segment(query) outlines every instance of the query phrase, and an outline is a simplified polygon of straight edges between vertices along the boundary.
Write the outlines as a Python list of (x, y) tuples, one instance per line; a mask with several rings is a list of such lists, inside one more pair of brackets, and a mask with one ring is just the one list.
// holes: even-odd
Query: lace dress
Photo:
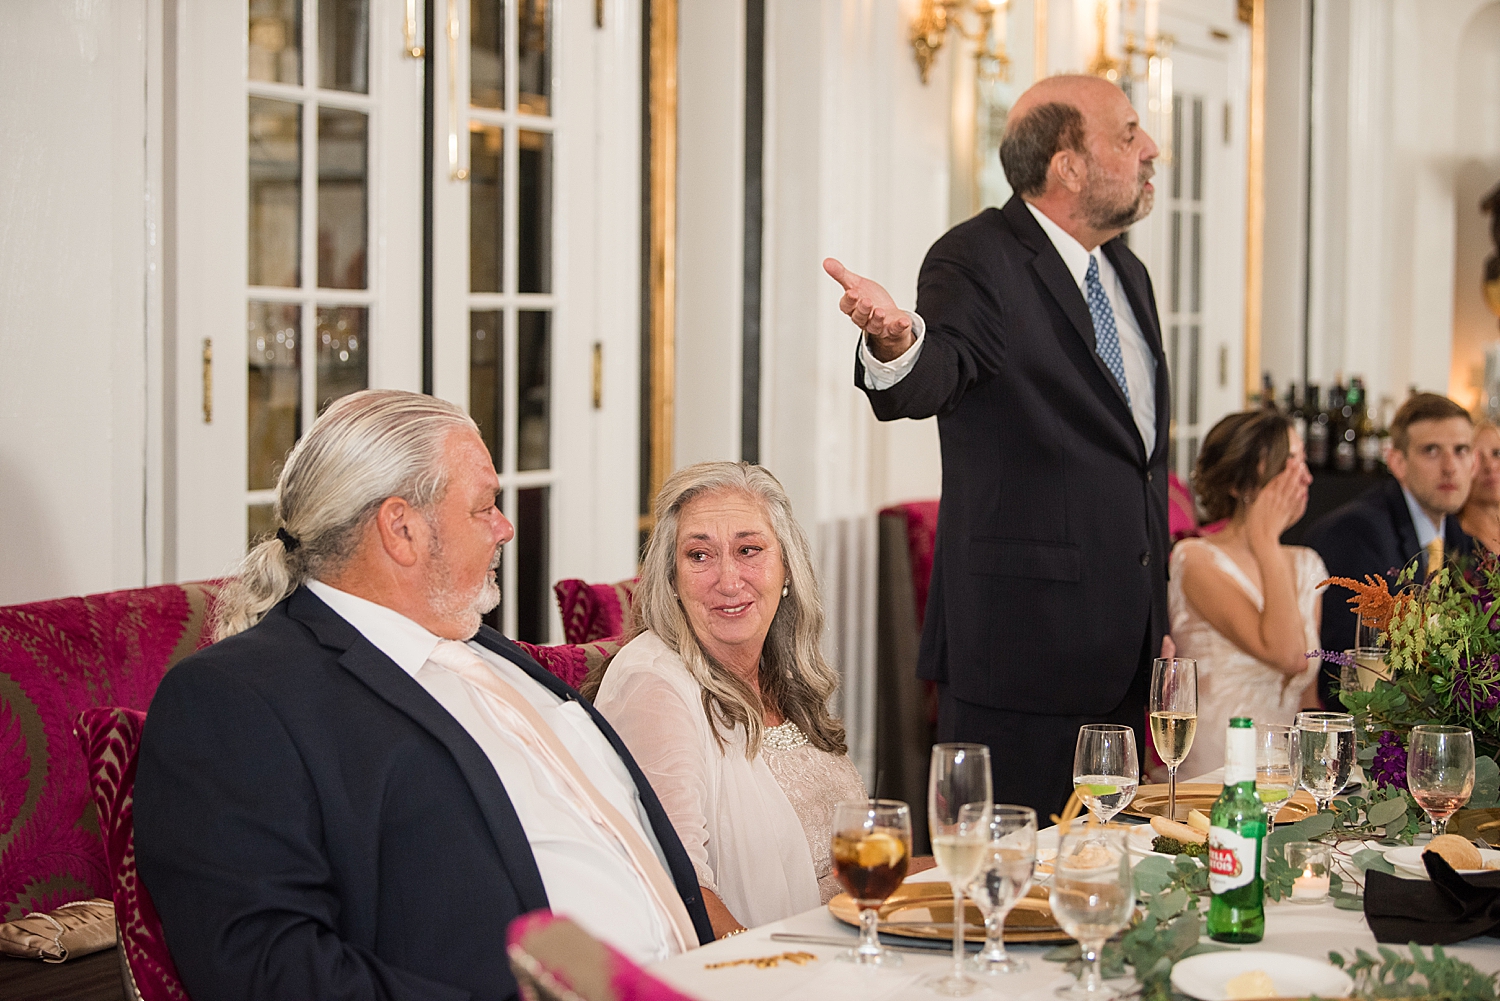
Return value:
[(826, 903), (842, 889), (832, 871), (831, 844), (833, 809), (838, 802), (866, 798), (861, 778), (847, 755), (836, 755), (814, 747), (796, 724), (789, 722), (764, 730), (761, 755), (797, 815), (808, 843), (822, 903)]
[(794, 724), (769, 728), (759, 754), (747, 759), (742, 728), (716, 739), (703, 710), (702, 691), (676, 653), (649, 631), (631, 641), (613, 658), (594, 703), (625, 742), (659, 798), (694, 867), (700, 884), (717, 894), (735, 918), (750, 928), (812, 909), (833, 895), (829, 851), (833, 803), (865, 795), (859, 776), (847, 758), (816, 750)]
[[(1177, 774), (1185, 779), (1221, 768), (1224, 764), (1226, 731), (1231, 716), (1249, 716), (1259, 723), (1293, 723), (1306, 688), (1315, 682), (1322, 659), (1310, 658), (1305, 671), (1291, 677), (1248, 654), (1209, 624), (1183, 595), (1182, 568), (1191, 547), (1201, 547), (1210, 554), (1215, 567), (1235, 582), (1259, 611), (1264, 609), (1264, 597), (1234, 560), (1219, 547), (1201, 539), (1184, 539), (1175, 546), (1171, 555), (1168, 597), (1172, 636), (1179, 656), (1197, 659), (1199, 692), (1198, 726), (1193, 746)], [(1319, 649), (1318, 584), (1329, 576), (1323, 560), (1314, 550), (1304, 547), (1289, 547), (1293, 555), (1297, 603), (1304, 625), (1305, 650)]]

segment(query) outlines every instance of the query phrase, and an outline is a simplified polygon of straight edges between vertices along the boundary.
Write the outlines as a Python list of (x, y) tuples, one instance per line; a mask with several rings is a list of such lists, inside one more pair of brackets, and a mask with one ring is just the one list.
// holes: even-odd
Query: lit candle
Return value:
[(1144, 19), (1144, 37), (1143, 42), (1149, 46), (1154, 46), (1158, 32), (1159, 18), (1159, 0), (1146, 0)]
[(1292, 895), (1293, 900), (1315, 901), (1325, 898), (1328, 894), (1330, 886), (1330, 878), (1326, 875), (1316, 876), (1310, 864), (1303, 869), (1303, 874), (1295, 879), (1293, 884)]

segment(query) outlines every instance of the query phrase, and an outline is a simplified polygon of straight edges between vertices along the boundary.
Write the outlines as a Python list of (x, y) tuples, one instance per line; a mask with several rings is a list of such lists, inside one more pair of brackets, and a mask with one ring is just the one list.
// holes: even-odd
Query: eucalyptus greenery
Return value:
[(1363, 999), (1425, 999), (1429, 1001), (1497, 1001), (1497, 974), (1485, 974), (1466, 962), (1447, 955), (1441, 945), (1433, 945), (1430, 957), (1424, 954), (1420, 946), (1412, 943), (1409, 958), (1387, 947), (1379, 947), (1377, 957), (1358, 949), (1353, 960), (1348, 962), (1339, 952), (1330, 952), (1329, 961), (1346, 971), (1354, 980), (1354, 996)]

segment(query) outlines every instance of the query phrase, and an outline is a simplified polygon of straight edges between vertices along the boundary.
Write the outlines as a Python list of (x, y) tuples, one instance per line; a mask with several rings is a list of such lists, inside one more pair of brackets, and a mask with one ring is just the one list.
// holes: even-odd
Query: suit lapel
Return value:
[(338, 663), (375, 694), (410, 718), (446, 747), (471, 789), (493, 837), (499, 856), (526, 911), (548, 907), (548, 897), (522, 824), (490, 760), (470, 735), (423, 687), (308, 589), (299, 587), (290, 600), (287, 613), (308, 626), (323, 645), (343, 651)]
[(1401, 485), (1393, 479), (1386, 486), (1386, 503), (1395, 530), (1400, 551), (1400, 560), (1403, 564), (1417, 554), (1421, 548), (1418, 539), (1413, 521)]
[[(1144, 447), (1123, 391), (1113, 375), (1098, 354), (1096, 338), (1092, 317), (1082, 293), (1054, 245), (1019, 196), (1013, 196), (1003, 210), (1006, 217), (1021, 243), (1034, 253), (1031, 266), (1068, 320), (1075, 334), (1080, 338), (1095, 369), (1102, 378), (1104, 389), (1101, 399), (1117, 420), (1133, 445), (1132, 452), (1144, 458)], [(1113, 397), (1112, 406), (1106, 397)]]

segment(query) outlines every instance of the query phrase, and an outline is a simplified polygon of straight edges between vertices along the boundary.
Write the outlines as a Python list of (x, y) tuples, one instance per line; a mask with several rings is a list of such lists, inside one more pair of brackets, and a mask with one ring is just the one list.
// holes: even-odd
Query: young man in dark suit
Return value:
[[(1387, 464), (1393, 477), (1316, 520), (1304, 534), (1301, 542), (1319, 552), (1332, 576), (1361, 580), (1368, 574), (1388, 576), (1394, 586), (1396, 575), (1412, 558), (1419, 558), (1419, 573), (1425, 575), (1437, 554), (1443, 558), (1470, 553), (1473, 543), (1460, 527), (1457, 515), (1467, 499), (1474, 469), (1473, 424), (1468, 412), (1445, 396), (1421, 392), (1405, 400), (1392, 419)], [(1324, 650), (1343, 651), (1355, 646), (1355, 618), (1343, 589), (1334, 588), (1322, 600), (1321, 643)], [(1324, 670), (1320, 685), (1325, 704), (1331, 704), (1332, 684), (1337, 682), (1336, 671)]]
[(1015, 195), (1002, 210), (988, 209), (951, 230), (931, 248), (920, 272), (915, 314), (902, 312), (883, 288), (828, 259), (824, 268), (845, 288), (840, 307), (863, 332), (854, 374), (879, 419), (938, 417), (943, 463), (943, 486), (931, 587), (917, 673), (939, 684), (938, 739), (978, 741), (991, 746), (995, 799), (1033, 806), (1044, 816), (1059, 809), (1071, 790), (1073, 751), (1080, 724), (1113, 721), (1134, 727), (1142, 751), (1150, 670), (1166, 630), (1168, 376), (1150, 278), (1120, 235), (1152, 208), (1155, 146), (1120, 88), (1094, 77), (1062, 76), (1045, 79), (1023, 94), (1011, 111), (1000, 156)]
[(278, 533), (253, 549), (219, 600), (219, 642), (183, 661), (165, 677), (152, 703), (142, 740), (134, 800), (138, 870), (159, 911), (168, 947), (188, 993), (197, 999), (336, 998), (357, 1001), (507, 1000), (518, 993), (506, 956), (506, 927), (520, 914), (550, 906), (641, 962), (669, 956), (714, 938), (694, 870), (659, 802), (614, 730), (583, 699), (479, 619), (499, 601), (494, 570), (513, 528), (497, 508), (498, 478), (472, 420), (446, 401), (395, 391), (367, 391), (336, 401), (290, 454), (277, 488)]

